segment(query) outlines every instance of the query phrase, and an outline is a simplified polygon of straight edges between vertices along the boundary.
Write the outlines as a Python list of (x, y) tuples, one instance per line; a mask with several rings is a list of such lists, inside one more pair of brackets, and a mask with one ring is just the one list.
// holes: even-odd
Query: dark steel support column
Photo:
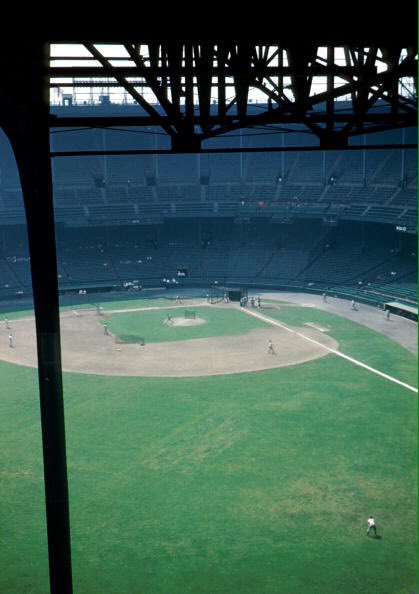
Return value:
[(50, 581), (51, 594), (72, 594), (72, 583), (69, 511), (61, 360), (59, 317), (59, 307), (53, 202), (48, 123), (49, 109), (48, 85), (45, 75), (48, 58), (49, 45), (35, 43), (18, 51), (18, 45), (14, 48), (8, 66), (11, 86), (0, 91), (0, 122), (12, 144), (20, 175), (26, 211), (35, 313), (38, 359), (38, 371), (42, 432)]

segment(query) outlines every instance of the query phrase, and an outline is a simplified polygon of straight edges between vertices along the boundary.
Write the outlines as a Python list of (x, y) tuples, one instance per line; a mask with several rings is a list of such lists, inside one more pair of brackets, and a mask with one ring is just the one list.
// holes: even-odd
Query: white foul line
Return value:
[(418, 394), (418, 389), (376, 369), (361, 362), (341, 352), (327, 346), (297, 331), (291, 329), (284, 324), (261, 314), (245, 308), (241, 308), (242, 311), (248, 314), (259, 318), (268, 323), (279, 326), (287, 331), (315, 344), (334, 354), (351, 362), (356, 365), (368, 370), (386, 379), (402, 386)]

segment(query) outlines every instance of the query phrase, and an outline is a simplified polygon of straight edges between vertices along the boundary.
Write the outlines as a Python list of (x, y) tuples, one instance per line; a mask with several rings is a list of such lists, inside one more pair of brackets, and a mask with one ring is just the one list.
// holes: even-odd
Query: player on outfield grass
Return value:
[(367, 526), (368, 524), (367, 531), (367, 536), (369, 536), (372, 531), (374, 533), (374, 537), (377, 537), (376, 525), (375, 520), (373, 516), (369, 516), (369, 517), (367, 520)]

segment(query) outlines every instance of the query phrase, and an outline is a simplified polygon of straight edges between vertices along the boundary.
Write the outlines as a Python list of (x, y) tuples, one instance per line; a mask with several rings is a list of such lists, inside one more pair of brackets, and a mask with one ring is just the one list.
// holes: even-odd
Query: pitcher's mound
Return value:
[(194, 326), (201, 325), (206, 323), (206, 320), (202, 318), (196, 317), (195, 319), (189, 318), (173, 317), (170, 324), (170, 322), (165, 322), (166, 325), (171, 326)]

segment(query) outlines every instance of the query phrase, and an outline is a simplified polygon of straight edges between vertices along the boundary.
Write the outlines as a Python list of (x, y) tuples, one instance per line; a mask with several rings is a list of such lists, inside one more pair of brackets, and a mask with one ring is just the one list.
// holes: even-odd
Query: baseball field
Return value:
[[(417, 583), (417, 357), (391, 339), (351, 319), (313, 307), (276, 301), (260, 309), (227, 304), (210, 305), (202, 298), (175, 304), (161, 299), (97, 304), (63, 309), (61, 316), (65, 416), (70, 500), (74, 593), (81, 594), (306, 594), (411, 594)], [(48, 563), (45, 524), (41, 436), (33, 312), (10, 312), (0, 315), (0, 389), (1, 501), (0, 592), (7, 594), (46, 594), (48, 590)], [(367, 518), (371, 514), (376, 518), (378, 538), (366, 536)], [(10, 331), (13, 335), (13, 348), (6, 341)], [(273, 341), (274, 353), (268, 352), (268, 340)]]

